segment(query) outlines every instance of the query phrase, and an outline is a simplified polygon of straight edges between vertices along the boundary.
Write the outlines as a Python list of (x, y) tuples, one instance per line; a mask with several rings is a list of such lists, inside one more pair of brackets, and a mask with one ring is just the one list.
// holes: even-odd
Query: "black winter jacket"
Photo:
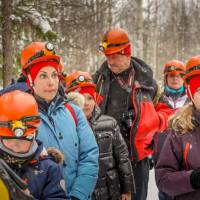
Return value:
[[(134, 117), (131, 128), (130, 133), (129, 141), (130, 151), (130, 157), (137, 165), (137, 161), (143, 160), (147, 157), (152, 154), (151, 144), (153, 139), (153, 136), (156, 131), (162, 131), (166, 129), (167, 125), (168, 118), (173, 112), (165, 99), (160, 100), (155, 106), (152, 101), (155, 100), (158, 88), (156, 83), (153, 77), (153, 73), (151, 69), (148, 65), (138, 58), (132, 57), (131, 60), (131, 67), (134, 71), (134, 78), (133, 76), (134, 83), (132, 87), (131, 97), (133, 106), (134, 113)], [(97, 85), (96, 91), (104, 98), (100, 106), (102, 113), (106, 114), (106, 108), (108, 103), (108, 99), (110, 95), (111, 77), (111, 71), (109, 68), (106, 60), (102, 65), (99, 70), (97, 70), (93, 76), (94, 81)], [(120, 121), (117, 122), (120, 123)]]
[(118, 125), (115, 119), (111, 117), (106, 115), (102, 115), (100, 109), (96, 106), (93, 112), (92, 118), (89, 121), (95, 135), (97, 143), (99, 147), (99, 177), (93, 195), (93, 199), (100, 200), (117, 200), (122, 194), (130, 192), (134, 189), (134, 181), (132, 169), (130, 161), (128, 157), (128, 150), (125, 142), (122, 136)]

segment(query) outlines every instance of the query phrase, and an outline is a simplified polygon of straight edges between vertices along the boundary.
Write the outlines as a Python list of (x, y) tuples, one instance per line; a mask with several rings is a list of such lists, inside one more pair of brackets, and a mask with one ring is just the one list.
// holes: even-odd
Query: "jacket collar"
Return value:
[[(139, 59), (134, 57), (131, 57), (131, 65), (134, 69), (135, 73), (135, 80), (139, 82), (140, 85), (145, 87), (149, 87), (153, 85), (153, 73), (151, 69), (146, 63)], [(108, 67), (108, 64), (106, 60), (102, 65), (99, 70), (99, 72), (103, 77), (104, 79), (108, 79), (110, 77), (111, 71)]]
[(48, 103), (43, 99), (38, 96), (35, 95), (35, 98), (38, 104), (38, 105), (40, 112), (47, 113), (47, 114), (50, 113), (56, 109), (61, 105), (64, 104), (65, 97), (62, 94), (61, 96), (59, 90), (58, 92), (52, 101)]
[(99, 105), (95, 105), (94, 109), (92, 113), (92, 117), (89, 119), (89, 122), (93, 124), (96, 120), (97, 121), (101, 114), (101, 111), (99, 107), (97, 106)]

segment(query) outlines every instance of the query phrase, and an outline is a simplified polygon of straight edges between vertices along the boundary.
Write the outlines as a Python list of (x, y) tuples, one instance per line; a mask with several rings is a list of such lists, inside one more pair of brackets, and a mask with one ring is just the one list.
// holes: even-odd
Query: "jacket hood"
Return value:
[(40, 140), (36, 140), (37, 144), (38, 144), (38, 148), (35, 154), (34, 155), (31, 160), (38, 161), (40, 160), (41, 155), (46, 156), (47, 156), (47, 153), (44, 147), (42, 142)]
[[(149, 87), (153, 86), (153, 73), (149, 65), (148, 65), (143, 61), (137, 58), (133, 57), (131, 57), (131, 64), (134, 69), (135, 73), (135, 80), (138, 81), (141, 86)], [(108, 68), (108, 64), (106, 60), (101, 66), (97, 73), (99, 73), (103, 75), (103, 78), (105, 78), (109, 75), (111, 74), (111, 70)]]
[(81, 94), (77, 92), (69, 92), (67, 95), (67, 99), (82, 109), (83, 109), (85, 101), (84, 96)]

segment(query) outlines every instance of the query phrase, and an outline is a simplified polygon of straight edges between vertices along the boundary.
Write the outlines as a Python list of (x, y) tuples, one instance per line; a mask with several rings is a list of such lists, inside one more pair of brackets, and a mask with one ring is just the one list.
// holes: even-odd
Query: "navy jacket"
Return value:
[(38, 149), (36, 153), (29, 163), (27, 164), (29, 165), (22, 166), (22, 167), (15, 170), (18, 175), (26, 182), (27, 182), (29, 191), (33, 195), (35, 199), (42, 200), (58, 200), (67, 199), (66, 195), (66, 191), (64, 189), (64, 180), (62, 177), (60, 166), (55, 163), (55, 162), (51, 160), (49, 156), (43, 157), (41, 157), (41, 153), (43, 149), (43, 143), (38, 140), (37, 139), (38, 145)]

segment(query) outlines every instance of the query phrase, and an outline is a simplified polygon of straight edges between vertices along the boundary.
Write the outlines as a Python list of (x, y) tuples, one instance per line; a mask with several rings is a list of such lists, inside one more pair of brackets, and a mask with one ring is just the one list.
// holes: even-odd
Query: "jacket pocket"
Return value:
[(107, 182), (109, 194), (111, 199), (114, 200), (119, 199), (121, 193), (120, 190), (120, 185), (119, 178), (118, 174), (116, 170), (111, 170), (106, 172), (107, 176)]

